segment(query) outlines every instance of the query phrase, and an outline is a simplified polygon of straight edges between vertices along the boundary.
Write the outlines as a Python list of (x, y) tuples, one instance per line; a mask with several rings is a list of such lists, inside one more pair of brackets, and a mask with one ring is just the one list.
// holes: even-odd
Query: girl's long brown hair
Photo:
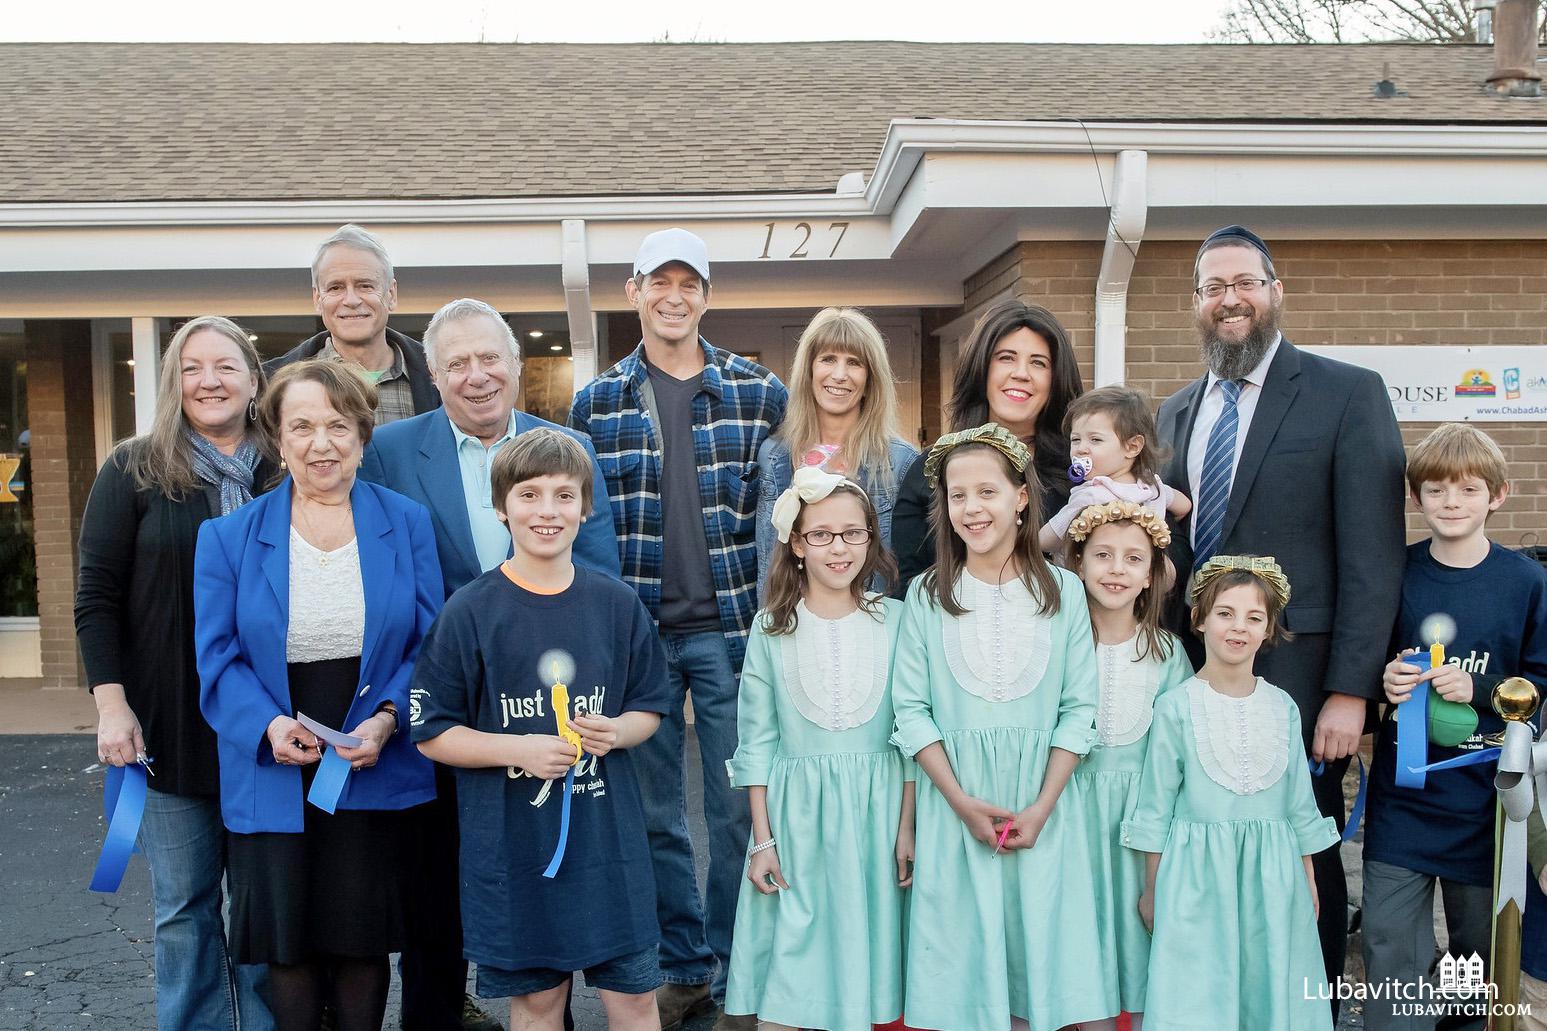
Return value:
[[(1133, 609), (1138, 619), (1139, 644), (1138, 659), (1154, 656), (1161, 661), (1168, 660), (1176, 643), (1175, 638), (1161, 627), (1165, 598), (1165, 594), (1160, 588), (1166, 581), (1165, 551), (1154, 544), (1147, 531), (1131, 520), (1115, 520), (1101, 525), (1108, 526), (1136, 526), (1143, 533), (1151, 548), (1151, 561), (1149, 571), (1150, 586), (1141, 590)], [(1068, 540), (1066, 546), (1067, 567), (1079, 575), (1081, 561), (1088, 545), (1100, 526), (1082, 541)], [(1092, 622), (1093, 638), (1095, 631), (1094, 620)]]
[(1008, 458), (994, 447), (977, 442), (957, 446), (946, 456), (939, 469), (939, 477), (931, 500), (930, 519), (935, 537), (935, 565), (923, 575), (922, 588), (934, 602), (950, 615), (959, 617), (967, 611), (957, 599), (957, 586), (966, 562), (966, 546), (950, 522), (947, 497), (947, 470), (959, 455), (975, 452), (987, 453), (997, 458), (1012, 489), (1024, 484), (1029, 502), (1021, 517), (1021, 525), (1015, 528), (1015, 543), (1008, 562), (1020, 562), (1020, 578), (1039, 605), (1039, 613), (1048, 616), (1056, 614), (1061, 606), (1058, 582), (1038, 543), (1038, 533), (1043, 521), (1040, 483), (1033, 463), (1029, 463), (1023, 475), (1016, 473)]
[[(793, 548), (793, 543), (802, 526), (808, 505), (803, 503), (795, 521), (789, 541), (776, 545), (771, 559), (763, 615), (765, 633), (775, 636), (792, 633), (797, 625), (796, 607), (804, 595), (806, 579)], [(883, 592), (889, 589), (897, 577), (897, 565), (882, 541), (877, 513), (868, 496), (856, 485), (846, 482), (837, 486), (829, 496), (848, 494), (858, 499), (865, 514), (866, 525), (871, 534), (865, 559), (850, 586), (850, 591), (858, 607), (879, 620), (884, 618), (882, 599), (878, 597), (867, 597), (868, 586), (875, 575), (881, 576)]]

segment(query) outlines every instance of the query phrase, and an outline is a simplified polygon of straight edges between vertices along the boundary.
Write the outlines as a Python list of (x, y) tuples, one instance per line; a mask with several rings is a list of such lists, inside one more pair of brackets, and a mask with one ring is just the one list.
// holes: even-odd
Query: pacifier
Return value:
[(1068, 470), (1068, 477), (1073, 484), (1081, 484), (1090, 474), (1094, 464), (1089, 456), (1076, 456), (1072, 460)]

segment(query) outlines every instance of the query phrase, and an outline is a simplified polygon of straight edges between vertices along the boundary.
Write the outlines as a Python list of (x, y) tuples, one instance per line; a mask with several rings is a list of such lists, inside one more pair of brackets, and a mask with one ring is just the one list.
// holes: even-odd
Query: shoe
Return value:
[(758, 1021), (755, 1015), (729, 1015), (721, 1007), (712, 1031), (757, 1031)]
[(491, 1017), (482, 1010), (472, 996), (464, 995), (460, 1024), (463, 1031), (504, 1031), (504, 1027), (501, 1022)]
[(708, 1013), (714, 1006), (707, 984), (685, 985), (667, 983), (658, 988), (655, 993), (662, 1031), (680, 1031), (685, 1020)]

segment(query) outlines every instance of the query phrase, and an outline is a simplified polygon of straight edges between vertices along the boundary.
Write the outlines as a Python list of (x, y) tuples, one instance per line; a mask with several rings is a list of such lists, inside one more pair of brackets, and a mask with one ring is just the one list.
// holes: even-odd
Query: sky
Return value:
[(1183, 43), (1203, 41), (1229, 0), (979, 0), (901, 4), (871, 0), (776, 0), (772, 5), (744, 0), (652, 2), (648, 0), (504, 0), (265, 0), (232, 4), (199, 0), (52, 0), (46, 3), (1, 0), (0, 41), (450, 42), (633, 42), (661, 40), (719, 42), (857, 39), (946, 41)]

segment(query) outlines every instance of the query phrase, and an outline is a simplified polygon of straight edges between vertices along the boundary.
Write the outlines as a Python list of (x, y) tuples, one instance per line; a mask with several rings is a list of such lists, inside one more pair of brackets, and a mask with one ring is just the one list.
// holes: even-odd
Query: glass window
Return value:
[(0, 617), (34, 617), (38, 616), (30, 444), (30, 434), (28, 429), (26, 341), (18, 325), (13, 332), (7, 326), (0, 326)]

